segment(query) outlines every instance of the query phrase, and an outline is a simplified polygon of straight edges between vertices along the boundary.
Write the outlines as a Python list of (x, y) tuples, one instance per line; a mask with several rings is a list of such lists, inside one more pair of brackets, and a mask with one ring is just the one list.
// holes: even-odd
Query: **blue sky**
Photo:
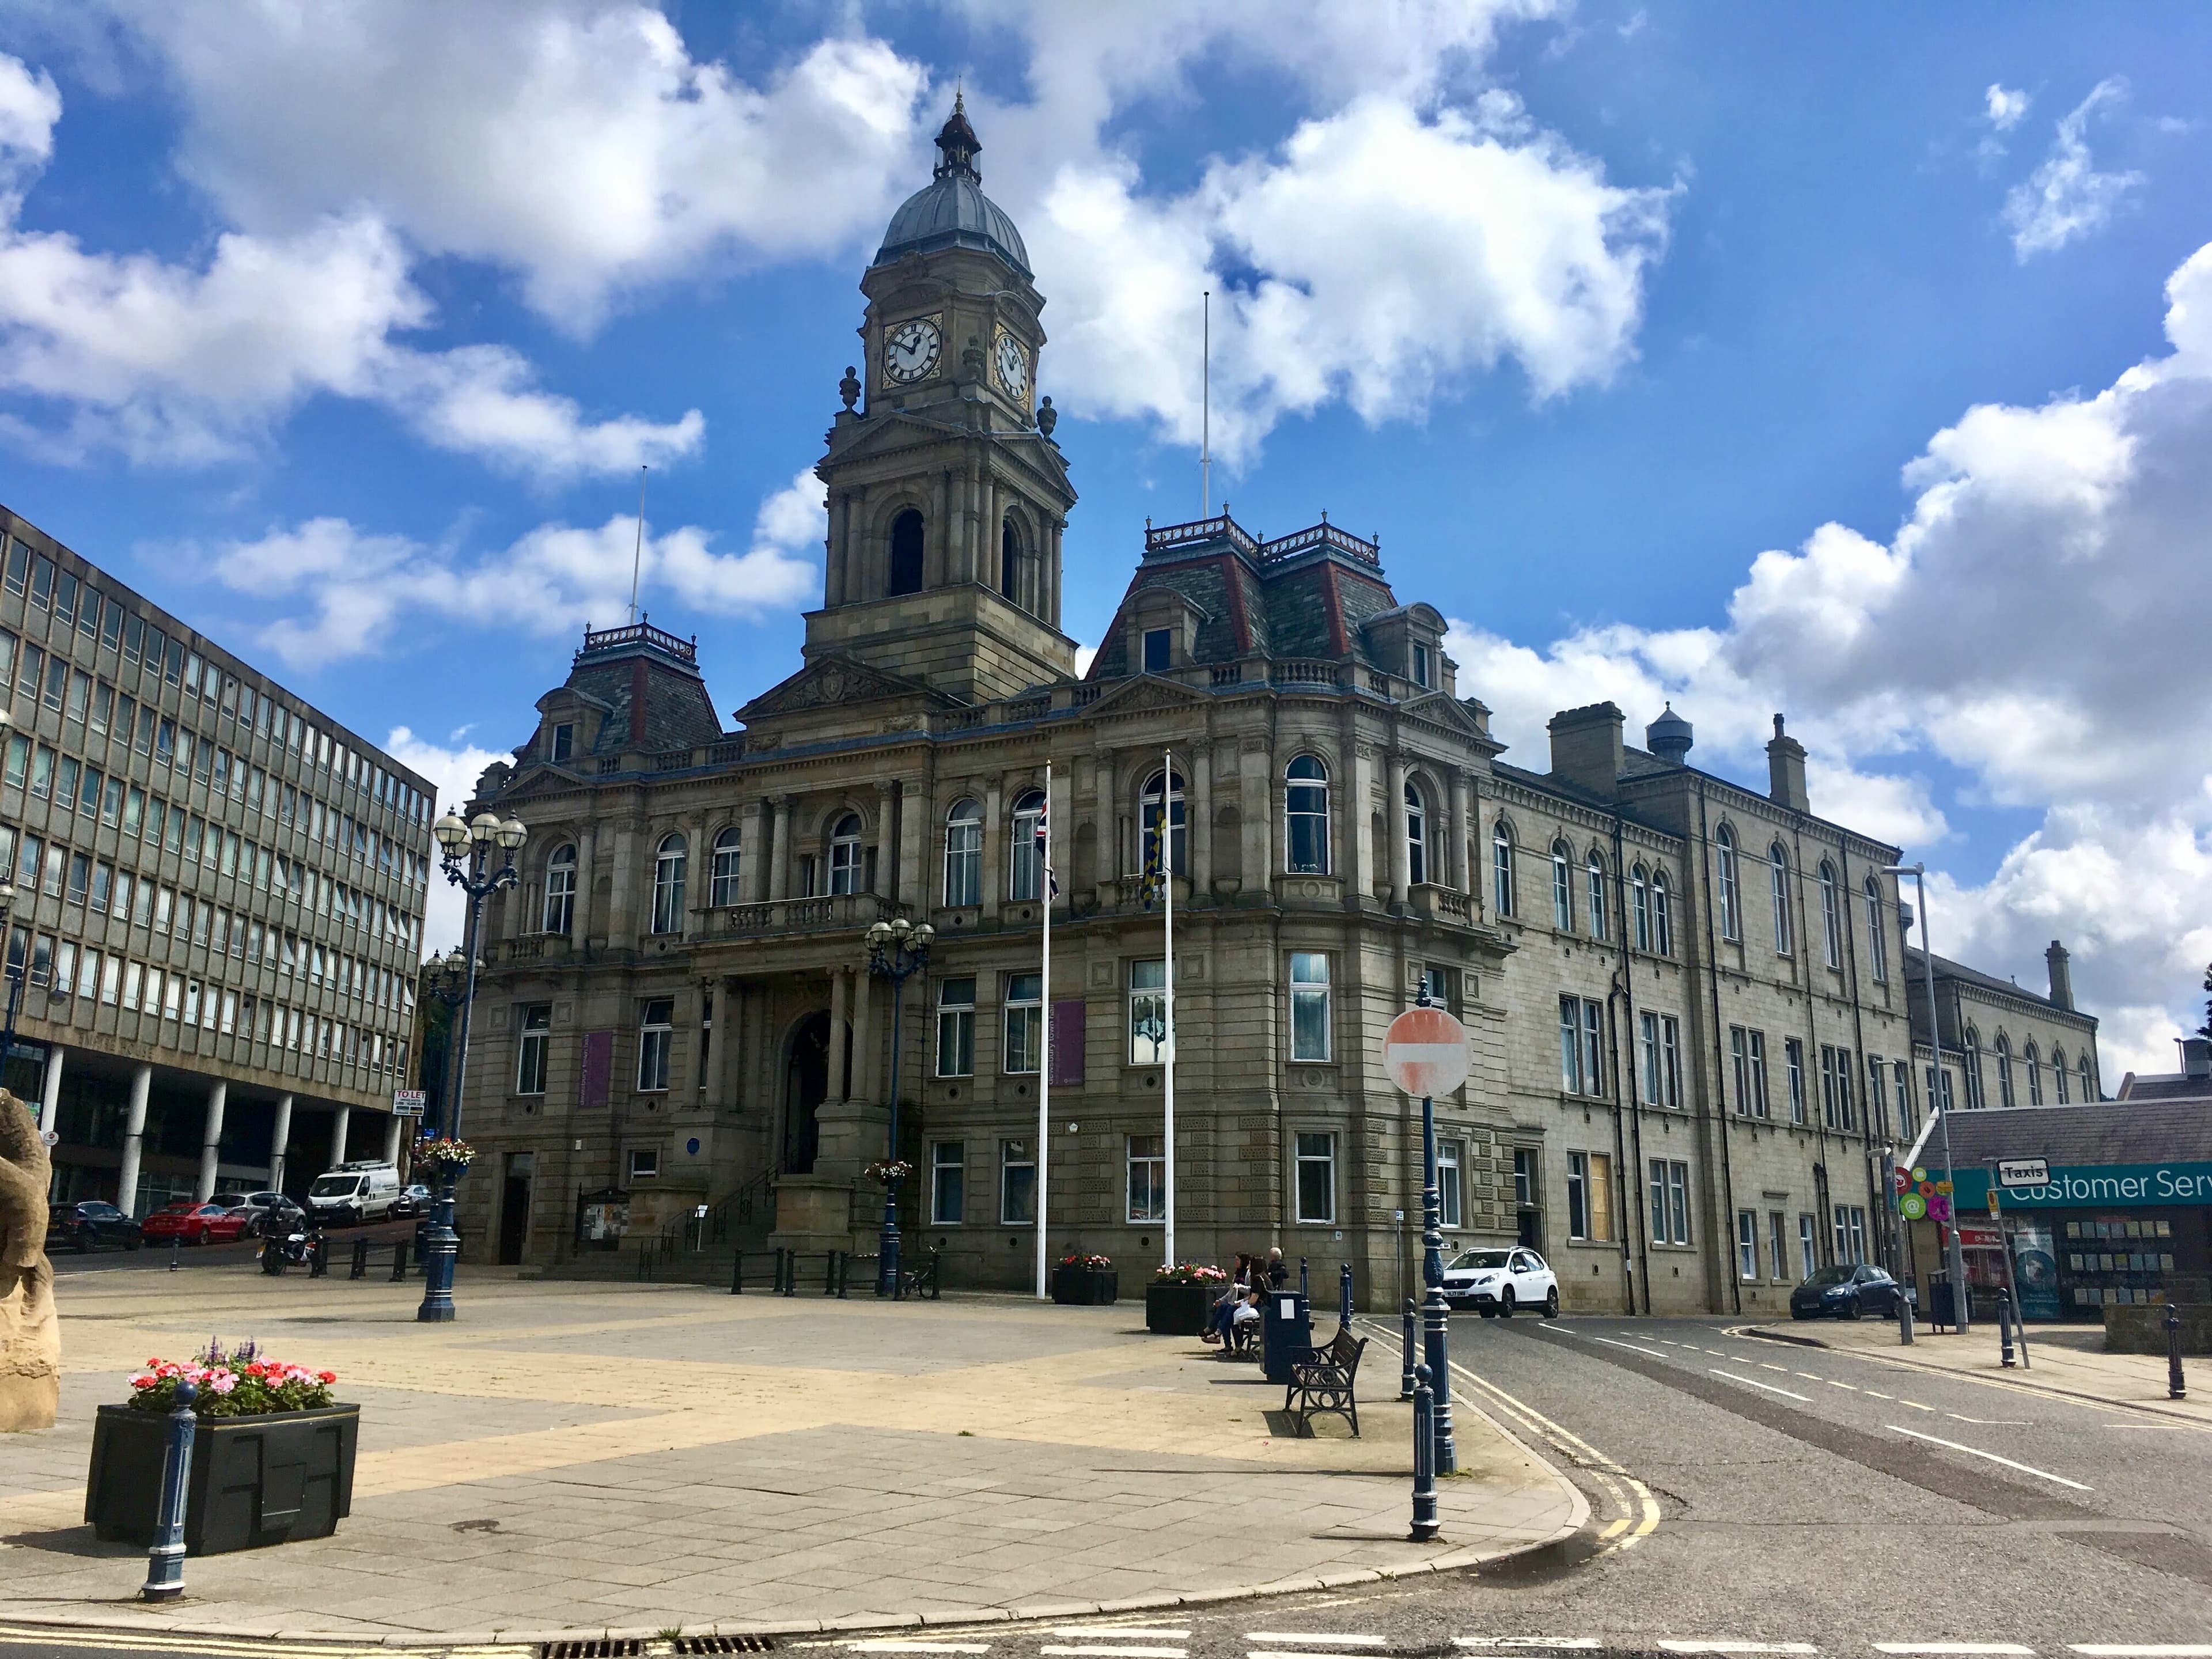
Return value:
[(819, 582), (818, 499), (803, 482), (856, 345), (860, 273), (896, 201), (927, 179), (927, 139), (964, 76), (988, 189), (1022, 224), (1048, 304), (1041, 374), (1082, 495), (1066, 537), (1069, 631), (1094, 641), (1127, 580), (1143, 520), (1194, 516), (1199, 290), (1214, 289), (1216, 495), (1269, 534), (1331, 516), (1381, 537), (1395, 583), (1454, 617), (1462, 686), (1492, 703), (1516, 761), (1540, 766), (1548, 712), (1610, 694), (1639, 727), (1668, 696), (1698, 726), (1700, 762), (1753, 781), (1773, 709), (1814, 749), (1815, 808), (1894, 839), (1937, 867), (1937, 947), (2039, 986), (2044, 942), (2069, 939), (2082, 995), (2106, 1020), (2106, 1067), (2172, 1068), (2168, 1043), (2212, 947), (2212, 674), (2187, 618), (2206, 613), (2212, 288), (2212, 12), (2185, 5), (1785, 8), (1483, 3), (811, 7), (263, 0), (24, 0), (0, 13), (0, 499), (336, 713), (456, 786), (524, 735), (584, 622), (617, 621), (627, 594), (638, 464), (648, 461), (647, 609), (700, 644), (725, 711), (787, 673)]

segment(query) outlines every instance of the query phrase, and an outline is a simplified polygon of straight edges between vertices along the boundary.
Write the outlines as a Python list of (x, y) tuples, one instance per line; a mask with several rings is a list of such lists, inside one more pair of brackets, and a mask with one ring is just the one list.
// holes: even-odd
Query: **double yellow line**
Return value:
[(234, 1659), (241, 1655), (264, 1659), (274, 1650), (288, 1659), (404, 1659), (407, 1655), (438, 1656), (438, 1659), (534, 1659), (535, 1645), (519, 1644), (440, 1644), (433, 1638), (404, 1646), (337, 1640), (270, 1642), (264, 1639), (169, 1632), (155, 1627), (89, 1629), (0, 1620), (0, 1641), (59, 1649), (204, 1656), (210, 1659)]

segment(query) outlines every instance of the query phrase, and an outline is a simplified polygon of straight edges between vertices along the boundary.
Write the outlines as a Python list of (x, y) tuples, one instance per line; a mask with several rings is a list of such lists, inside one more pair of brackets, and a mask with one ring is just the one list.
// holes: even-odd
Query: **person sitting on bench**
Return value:
[(1265, 1293), (1261, 1288), (1255, 1287), (1216, 1307), (1211, 1328), (1201, 1339), (1209, 1344), (1220, 1343), (1226, 1352), (1235, 1350), (1238, 1327), (1255, 1327), (1261, 1317), (1261, 1306)]

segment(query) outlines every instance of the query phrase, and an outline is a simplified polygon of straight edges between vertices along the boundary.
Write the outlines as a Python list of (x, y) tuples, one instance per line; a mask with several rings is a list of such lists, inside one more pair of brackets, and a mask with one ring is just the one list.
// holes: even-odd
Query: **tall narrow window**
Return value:
[(684, 926), (687, 866), (686, 843), (681, 835), (669, 835), (661, 841), (655, 856), (652, 930), (655, 933), (680, 933)]
[(2037, 1045), (2031, 1040), (2023, 1050), (2023, 1064), (2028, 1104), (2034, 1107), (2045, 1104), (2039, 1052)]
[(1737, 1268), (1740, 1279), (1754, 1281), (1759, 1276), (1759, 1231), (1757, 1212), (1747, 1209), (1737, 1212)]
[(710, 884), (710, 903), (717, 908), (734, 905), (741, 902), (742, 833), (740, 827), (733, 825), (719, 831), (714, 842)]
[(1559, 1027), (1560, 1065), (1560, 1087), (1565, 1093), (1581, 1094), (1583, 1089), (1580, 1033), (1580, 998), (1562, 995), (1559, 1000)]
[(1740, 894), (1735, 844), (1732, 832), (1727, 825), (1719, 827), (1715, 836), (1721, 936), (1730, 940), (1740, 940), (1742, 935)]
[(863, 872), (862, 824), (857, 815), (848, 812), (839, 817), (832, 825), (829, 852), (829, 892), (833, 895), (849, 895), (860, 891)]
[(1025, 1139), (1000, 1139), (1000, 1190), (1001, 1225), (1035, 1225), (1036, 1219), (1036, 1189), (1034, 1143)]
[(546, 1091), (551, 1008), (550, 1004), (535, 1004), (518, 1009), (518, 1043), (515, 1092), (524, 1095), (544, 1095)]
[(1412, 650), (1412, 678), (1415, 684), (1423, 689), (1434, 689), (1433, 653), (1431, 647), (1425, 643), (1415, 642)]
[(2100, 1098), (2093, 1079), (2088, 1056), (2085, 1051), (2077, 1060), (2080, 1097), (2083, 1103), (2091, 1103)]
[(1164, 1221), (1166, 1214), (1164, 1136), (1158, 1134), (1134, 1134), (1126, 1137), (1126, 1218), (1131, 1223)]
[(1563, 932), (1573, 929), (1572, 857), (1571, 850), (1564, 841), (1554, 841), (1551, 849), (1552, 886), (1554, 928)]
[(1887, 1087), (1887, 1063), (1879, 1055), (1868, 1055), (1867, 1060), (1868, 1091), (1867, 1097), (1869, 1128), (1871, 1133), (1887, 1136), (1889, 1115)]
[(1650, 883), (1649, 874), (1644, 866), (1639, 863), (1632, 867), (1630, 887), (1633, 947), (1641, 951), (1650, 951), (1652, 948)]
[(1579, 1241), (1589, 1238), (1588, 1153), (1570, 1150), (1566, 1160), (1566, 1195), (1568, 1237), (1571, 1240)]
[(574, 722), (558, 722), (552, 726), (550, 759), (555, 763), (567, 764), (574, 758), (575, 726)]
[(1336, 1135), (1325, 1132), (1298, 1132), (1295, 1137), (1295, 1189), (1297, 1222), (1330, 1224), (1335, 1220), (1334, 1187)]
[(1446, 1139), (1437, 1142), (1437, 1167), (1441, 1226), (1448, 1231), (1464, 1225), (1463, 1149), (1462, 1141)]
[(923, 586), (925, 534), (923, 517), (918, 511), (909, 508), (899, 513), (892, 524), (886, 592), (891, 597), (920, 592)]
[(1967, 1109), (1980, 1109), (1985, 1103), (1983, 1079), (1982, 1054), (1978, 1029), (1970, 1024), (1966, 1029), (1964, 1051), (1961, 1060), (1964, 1094)]
[(1146, 781), (1140, 796), (1140, 869), (1147, 872), (1163, 867), (1160, 844), (1164, 793), (1165, 800), (1168, 830), (1166, 867), (1179, 874), (1188, 873), (1187, 827), (1185, 813), (1184, 781), (1180, 774), (1155, 773)]
[(1408, 882), (1415, 886), (1430, 881), (1429, 865), (1428, 813), (1424, 793), (1417, 783), (1408, 779), (1404, 789), (1405, 830), (1408, 858)]
[(1291, 760), (1285, 771), (1286, 870), (1292, 874), (1326, 874), (1328, 870), (1328, 788), (1327, 768), (1318, 757), (1303, 754)]
[(1002, 524), (1000, 538), (1000, 589), (1002, 597), (1011, 603), (1021, 605), (1023, 597), (1020, 591), (1020, 555), (1018, 541), (1013, 524), (1009, 520)]
[(548, 861), (543, 914), (543, 933), (567, 936), (572, 929), (577, 878), (577, 854), (574, 846), (562, 846), (556, 850)]
[(1516, 877), (1513, 836), (1510, 826), (1502, 817), (1495, 826), (1492, 842), (1493, 862), (1493, 904), (1498, 916), (1508, 919), (1516, 914)]
[(940, 981), (939, 989), (937, 1076), (943, 1077), (966, 1077), (973, 1074), (974, 1029), (976, 981), (971, 976)]
[(1885, 983), (1887, 977), (1886, 916), (1881, 888), (1877, 878), (1870, 874), (1864, 884), (1869, 930), (1869, 962), (1871, 978), (1876, 983)]
[(2069, 1082), (2066, 1059), (2062, 1049), (2053, 1047), (2051, 1066), (2054, 1082), (2054, 1103), (2062, 1105), (2069, 1103)]
[(640, 1091), (665, 1091), (669, 1087), (672, 1034), (673, 999), (653, 999), (641, 1005), (637, 1086)]
[(1014, 801), (1011, 819), (1009, 898), (1018, 901), (1040, 899), (1043, 895), (1044, 852), (1042, 831), (1046, 815), (1046, 799), (1042, 790), (1030, 790)]
[(1300, 1061), (1327, 1061), (1331, 1056), (1329, 964), (1328, 955), (1319, 952), (1292, 952), (1290, 960), (1290, 991), (1291, 1031), (1291, 1060)]
[(1166, 673), (1172, 665), (1174, 634), (1171, 629), (1162, 628), (1145, 630), (1141, 637), (1142, 667), (1145, 673)]
[(962, 1221), (964, 1206), (964, 1143), (958, 1141), (939, 1141), (931, 1146), (931, 1221), (935, 1225), (957, 1225)]
[(1128, 1013), (1129, 1029), (1129, 1062), (1135, 1065), (1161, 1064), (1166, 1055), (1167, 1000), (1164, 958), (1133, 961), (1129, 965)]
[(1794, 954), (1794, 935), (1788, 855), (1780, 842), (1771, 845), (1769, 857), (1773, 932), (1776, 954), (1784, 956)]
[(1652, 947), (1656, 954), (1663, 957), (1672, 957), (1671, 895), (1668, 878), (1663, 870), (1654, 873), (1652, 889), (1653, 937)]
[(1819, 867), (1818, 874), (1822, 914), (1824, 960), (1828, 967), (1839, 969), (1844, 963), (1841, 894), (1833, 866), (1825, 860)]
[(1594, 940), (1605, 941), (1609, 936), (1608, 912), (1606, 893), (1606, 872), (1600, 854), (1593, 849), (1589, 857), (1586, 871), (1587, 902), (1590, 936)]
[(1040, 1070), (1042, 1049), (1042, 977), (1039, 973), (1015, 973), (1007, 975), (1005, 981), (1003, 1071), (1008, 1073), (1034, 1073)]
[(981, 812), (976, 801), (964, 798), (954, 805), (947, 815), (945, 857), (944, 902), (947, 908), (962, 908), (981, 903)]
[(1804, 1048), (1801, 1039), (1790, 1038), (1785, 1041), (1785, 1064), (1791, 1123), (1803, 1126), (1807, 1120), (1807, 1089)]

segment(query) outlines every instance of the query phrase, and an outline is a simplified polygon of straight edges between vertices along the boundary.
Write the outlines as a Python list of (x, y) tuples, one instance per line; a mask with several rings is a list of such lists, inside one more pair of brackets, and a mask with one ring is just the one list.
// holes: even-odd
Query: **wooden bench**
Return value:
[(1347, 1328), (1340, 1328), (1327, 1346), (1303, 1350), (1291, 1356), (1291, 1380), (1287, 1388), (1284, 1411), (1296, 1418), (1302, 1431), (1310, 1437), (1310, 1418), (1322, 1414), (1336, 1414), (1347, 1419), (1355, 1437), (1358, 1436), (1355, 1390), (1356, 1376), (1368, 1340), (1352, 1337)]

